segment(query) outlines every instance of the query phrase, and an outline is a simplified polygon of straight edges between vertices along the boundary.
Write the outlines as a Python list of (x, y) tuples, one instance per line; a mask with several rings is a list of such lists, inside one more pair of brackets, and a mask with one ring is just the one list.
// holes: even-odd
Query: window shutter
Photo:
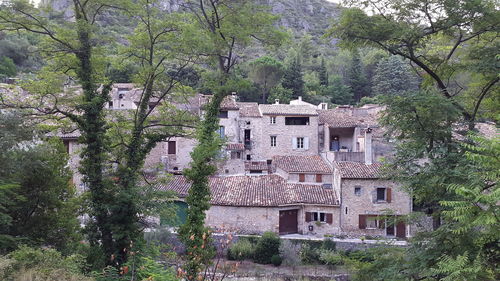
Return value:
[(299, 174), (299, 182), (305, 182), (305, 174)]
[(366, 215), (359, 215), (359, 229), (366, 229)]
[(386, 200), (389, 204), (391, 202), (392, 198), (392, 192), (391, 188), (387, 188), (386, 191)]
[(312, 220), (312, 213), (310, 212), (306, 212), (305, 215), (305, 221), (307, 222), (311, 222)]
[(331, 224), (333, 223), (333, 214), (331, 213), (326, 213), (326, 223)]
[(304, 149), (309, 149), (309, 137), (304, 137)]
[(292, 148), (295, 149), (297, 148), (297, 138), (296, 137), (292, 137)]

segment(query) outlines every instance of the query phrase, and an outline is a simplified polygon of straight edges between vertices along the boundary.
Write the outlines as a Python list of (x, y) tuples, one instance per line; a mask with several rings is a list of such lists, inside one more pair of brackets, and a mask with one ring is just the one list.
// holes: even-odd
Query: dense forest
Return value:
[[(47, 0), (35, 5), (25, 0), (0, 1), (0, 81), (0, 137), (0, 280), (215, 280), (221, 276), (207, 272), (232, 272), (238, 268), (221, 266), (209, 230), (204, 224), (209, 199), (208, 178), (215, 173), (222, 141), (217, 135), (219, 107), (227, 95), (237, 91), (239, 100), (263, 103), (286, 103), (299, 97), (313, 104), (361, 106), (374, 103), (384, 105), (386, 109), (381, 119), (388, 140), (395, 144), (395, 154), (385, 162), (386, 177), (398, 181), (413, 198), (415, 212), (403, 219), (411, 224), (424, 215), (432, 217), (434, 228), (414, 235), (407, 248), (377, 248), (354, 254), (344, 253), (324, 254), (324, 263), (349, 267), (352, 280), (499, 280), (500, 242), (499, 201), (500, 151), (498, 133), (486, 136), (480, 131), (480, 123), (497, 128), (500, 115), (499, 67), (500, 63), (500, 15), (498, 3), (492, 0), (407, 0), (346, 1), (341, 5), (319, 0), (269, 0), (265, 1), (223, 0), (109, 0)], [(179, 236), (186, 249), (177, 272), (171, 267), (175, 254), (154, 231), (145, 233), (147, 217), (160, 213), (173, 214), (173, 194), (154, 189), (143, 176), (142, 170), (146, 155), (159, 143), (171, 137), (193, 135), (198, 143), (192, 154), (191, 166), (183, 173), (193, 183), (186, 201), (189, 205), (186, 223), (179, 228)], [(70, 182), (72, 172), (67, 165), (68, 155), (60, 139), (49, 137), (62, 130), (79, 130), (82, 146), (80, 169), (87, 191), (80, 194)], [(133, 83), (141, 89), (141, 98), (132, 115), (110, 113), (105, 109), (113, 83)], [(196, 93), (211, 94), (202, 119), (187, 114), (172, 106)], [(263, 236), (259, 247), (266, 249), (277, 239)]]

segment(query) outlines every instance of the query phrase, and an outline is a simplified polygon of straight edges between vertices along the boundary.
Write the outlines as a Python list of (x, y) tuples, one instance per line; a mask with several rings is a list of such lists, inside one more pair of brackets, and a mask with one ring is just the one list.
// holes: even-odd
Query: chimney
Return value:
[(298, 96), (298, 100), (301, 101), (302, 101), (302, 96)]
[(231, 95), (232, 100), (235, 101), (237, 100), (237, 93), (236, 92), (232, 92)]
[(275, 104), (279, 104), (279, 99), (275, 99)]
[(367, 128), (365, 131), (365, 152), (365, 164), (370, 165), (371, 165), (373, 161), (372, 156), (372, 130), (371, 128)]

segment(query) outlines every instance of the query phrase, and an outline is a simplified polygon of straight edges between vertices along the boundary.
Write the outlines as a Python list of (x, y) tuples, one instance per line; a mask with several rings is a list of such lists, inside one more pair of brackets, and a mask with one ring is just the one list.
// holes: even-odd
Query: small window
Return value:
[(322, 212), (313, 212), (312, 215), (312, 220), (315, 221), (322, 222), (326, 222), (326, 213)]
[(299, 174), (299, 182), (305, 182), (305, 174)]
[(377, 229), (379, 224), (379, 220), (374, 216), (368, 216), (366, 219), (366, 228), (369, 229)]
[(321, 183), (322, 181), (322, 174), (316, 174), (316, 181), (317, 183)]
[(305, 148), (304, 147), (304, 137), (297, 137), (297, 144), (296, 148), (301, 149)]
[(250, 170), (250, 174), (262, 174), (262, 170)]
[(111, 108), (113, 108), (113, 101), (109, 101), (108, 103), (108, 107)]
[(358, 186), (354, 188), (354, 194), (357, 196), (361, 196), (361, 187)]
[(276, 116), (271, 116), (270, 119), (270, 124), (276, 124)]
[(247, 160), (251, 160), (251, 155), (249, 154), (247, 154), (246, 157)]
[(228, 111), (219, 111), (219, 116), (217, 117), (222, 118), (228, 118)]
[(224, 126), (220, 126), (218, 132), (219, 136), (222, 138), (226, 137), (225, 136), (225, 128)]
[(377, 188), (377, 201), (386, 201), (386, 188)]
[(276, 147), (277, 140), (277, 136), (271, 136), (270, 138), (271, 142), (270, 143), (271, 147)]
[(251, 123), (251, 121), (246, 121), (246, 125), (250, 125)]

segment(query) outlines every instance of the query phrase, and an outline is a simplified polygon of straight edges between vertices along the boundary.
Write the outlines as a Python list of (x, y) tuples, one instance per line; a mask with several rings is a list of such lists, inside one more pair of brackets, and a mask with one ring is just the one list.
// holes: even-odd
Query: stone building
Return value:
[[(328, 109), (326, 104), (314, 105), (298, 99), (286, 104), (259, 104), (251, 102), (239, 102), (234, 94), (225, 98), (220, 108), (218, 133), (225, 141), (217, 173), (209, 180), (212, 196), (211, 207), (207, 214), (207, 225), (217, 230), (227, 229), (242, 233), (261, 233), (265, 231), (274, 231), (281, 234), (294, 233), (322, 236), (344, 234), (359, 236), (366, 235), (408, 237), (409, 227), (400, 219), (411, 211), (411, 197), (399, 188), (398, 184), (381, 178), (381, 158), (391, 156), (392, 144), (383, 138), (384, 129), (379, 126), (377, 119), (382, 107), (375, 105), (369, 105), (359, 108), (344, 106)], [(190, 154), (197, 143), (193, 137), (177, 137), (159, 143), (146, 158), (145, 167), (148, 171), (175, 174), (168, 182), (159, 185), (160, 189), (177, 191), (181, 204), (190, 185), (182, 175), (182, 171), (189, 166), (191, 159)], [(112, 100), (108, 105), (109, 110), (136, 109), (136, 100), (140, 93), (132, 84), (116, 84), (112, 91)], [(210, 96), (196, 95), (183, 102), (174, 103), (178, 108), (202, 117), (203, 107), (209, 100)], [(78, 150), (77, 135), (62, 136), (71, 154)], [(78, 156), (72, 155), (72, 168), (77, 169)], [(75, 172), (74, 183), (78, 185), (82, 178)]]

